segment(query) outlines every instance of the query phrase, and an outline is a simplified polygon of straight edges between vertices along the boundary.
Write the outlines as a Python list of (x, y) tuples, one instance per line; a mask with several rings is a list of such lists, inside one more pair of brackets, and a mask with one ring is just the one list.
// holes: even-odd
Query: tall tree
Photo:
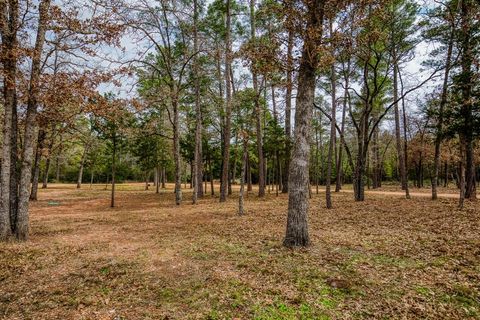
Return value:
[(283, 244), (288, 247), (308, 246), (310, 242), (308, 230), (309, 188), (310, 127), (312, 118), (317, 67), (319, 63), (320, 48), (322, 41), (326, 0), (321, 0), (304, 1), (305, 11), (306, 26), (303, 32), (303, 46), (298, 75), (298, 89), (296, 101), (294, 140), (288, 180), (289, 186), (288, 212), (286, 233)]

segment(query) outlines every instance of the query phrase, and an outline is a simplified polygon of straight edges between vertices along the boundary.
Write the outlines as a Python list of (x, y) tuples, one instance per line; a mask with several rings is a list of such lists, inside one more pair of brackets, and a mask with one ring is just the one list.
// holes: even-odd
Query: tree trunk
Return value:
[(6, 1), (2, 1), (3, 6), (0, 13), (0, 19), (5, 22), (0, 29), (2, 40), (2, 51), (3, 55), (2, 59), (3, 71), (3, 96), (4, 118), (1, 165), (0, 182), (0, 241), (6, 241), (16, 227), (16, 215), (12, 207), (12, 200), (16, 201), (15, 192), (12, 199), (11, 179), (12, 169), (16, 168), (16, 164), (12, 162), (12, 154), (17, 151), (12, 149), (13, 131), (14, 127), (13, 118), (17, 108), (16, 104), (17, 100), (16, 95), (17, 53), (17, 42), (18, 16), (19, 10), (18, 1), (9, 1), (9, 10), (5, 9), (6, 5)]
[[(176, 205), (180, 205), (182, 200), (181, 181), (181, 172), (180, 137), (180, 125), (179, 121), (178, 98), (176, 91), (172, 96), (173, 118), (174, 116), (173, 125), (173, 151), (174, 155), (175, 175), (175, 201)], [(172, 91), (177, 89), (174, 88)]]
[(474, 9), (475, 3), (471, 0), (461, 1), (461, 31), (460, 35), (461, 47), (461, 65), (460, 86), (462, 95), (461, 114), (463, 125), (461, 129), (463, 137), (465, 156), (464, 168), (465, 172), (465, 199), (472, 199), (476, 198), (476, 191), (475, 172), (473, 143), (474, 139), (473, 134), (474, 128), (473, 103), (472, 94), (474, 82), (474, 78), (472, 70), (472, 66), (474, 62), (474, 46), (472, 26), (475, 15)]
[(45, 138), (45, 131), (41, 129), (40, 130), (38, 136), (37, 149), (36, 147), (35, 158), (33, 168), (33, 173), (31, 189), (29, 200), (32, 201), (37, 201), (38, 199), (38, 189), (40, 170), (40, 164), (42, 155), (42, 151)]
[(160, 165), (157, 164), (156, 169), (155, 167), (156, 177), (156, 186), (155, 184), (156, 190), (156, 192), (158, 195), (160, 187), (161, 173)]
[(434, 164), (432, 184), (432, 200), (436, 200), (438, 197), (437, 192), (437, 188), (439, 179), (441, 144), (443, 140), (443, 131), (444, 109), (447, 102), (449, 73), (450, 72), (452, 55), (454, 42), (454, 34), (453, 29), (450, 34), (447, 53), (443, 83), (441, 99), (439, 107), (438, 120), (436, 128), (435, 146), (434, 157)]
[[(48, 153), (49, 151), (49, 153), (46, 159), (45, 167), (44, 169), (43, 178), (42, 189), (46, 189), (48, 187), (48, 183), (49, 173), (51, 162), (51, 157), (50, 153), (51, 151), (51, 147), (50, 145)], [(92, 171), (93, 173), (93, 170)]]
[(322, 0), (315, 0), (307, 3), (308, 12), (307, 27), (302, 52), (301, 60), (298, 75), (298, 86), (296, 102), (294, 141), (289, 172), (289, 191), (288, 212), (286, 232), (285, 238), (283, 244), (288, 247), (308, 246), (310, 242), (308, 230), (308, 215), (310, 186), (309, 175), (310, 140), (310, 131), (314, 98), (316, 74), (315, 73), (319, 59), (316, 53), (322, 37), (322, 27), (324, 15), (324, 8), (325, 2)]
[(398, 99), (398, 63), (395, 50), (393, 50), (393, 62), (394, 66), (393, 81), (393, 100), (397, 102), (394, 104), (395, 126), (396, 149), (397, 149), (398, 166), (400, 175), (400, 179), (402, 190), (406, 190), (406, 170), (401, 141), (401, 136), (400, 117)]
[(164, 165), (162, 168), (162, 181), (161, 179), (162, 187), (161, 185), (162, 189), (164, 189), (166, 188), (166, 169)]
[(111, 178), (111, 184), (112, 186), (111, 191), (111, 207), (113, 208), (115, 205), (115, 179), (116, 159), (116, 137), (116, 131), (115, 129), (113, 136), (113, 140), (112, 159)]
[[(335, 147), (336, 125), (336, 74), (335, 65), (336, 64), (332, 63), (330, 81), (331, 79), (331, 106), (332, 108), (331, 113), (330, 136), (329, 146), (328, 153), (326, 183), (326, 206), (329, 210), (332, 208), (331, 195), (331, 181), (332, 169), (334, 161), (333, 156), (333, 151)], [(333, 23), (331, 18), (329, 25), (331, 37), (333, 33)]]
[(81, 187), (82, 182), (83, 178), (84, 165), (85, 163), (88, 151), (88, 147), (89, 146), (85, 145), (80, 164), (78, 176), (77, 181), (77, 189), (80, 189)]
[(10, 221), (12, 233), (15, 234), (16, 232), (16, 224), (18, 212), (18, 203), (19, 171), (17, 165), (19, 161), (18, 156), (18, 130), (17, 107), (17, 96), (15, 95), (14, 107), (12, 110), (11, 150), (10, 175)]
[[(203, 167), (202, 144), (202, 132), (203, 128), (202, 123), (202, 113), (200, 101), (200, 79), (197, 54), (195, 56), (193, 66), (195, 81), (195, 122), (196, 126), (195, 131), (195, 143), (194, 160), (192, 180), (194, 189), (192, 199), (193, 204), (196, 204), (198, 197), (203, 197)], [(199, 51), (198, 34), (198, 0), (193, 0), (194, 10), (194, 22), (193, 27), (194, 39), (194, 55)]]
[(45, 35), (47, 27), (48, 14), (50, 5), (50, 0), (43, 0), (39, 6), (39, 17), (36, 41), (34, 52), (32, 58), (32, 65), (25, 123), (25, 128), (20, 177), (19, 190), (19, 194), (16, 235), (18, 240), (27, 240), (29, 233), (29, 205), (30, 187), (32, 171), (32, 159), (36, 141), (35, 136), (37, 108), (37, 104), (39, 92), (39, 86), (42, 58), (42, 52), (45, 39)]
[(229, 180), (230, 164), (229, 166), (231, 127), (231, 112), (232, 108), (231, 101), (231, 62), (232, 58), (231, 39), (231, 14), (230, 10), (231, 4), (231, 0), (226, 0), (226, 30), (225, 41), (226, 45), (225, 60), (225, 74), (226, 94), (225, 119), (223, 149), (223, 160), (220, 193), (220, 202), (225, 202), (227, 198)]
[[(255, 97), (254, 102), (255, 106), (256, 132), (257, 145), (258, 167), (259, 178), (258, 182), (259, 186), (258, 196), (261, 197), (265, 196), (265, 184), (264, 175), (265, 164), (263, 150), (263, 144), (262, 121), (262, 116), (259, 98), (260, 98), (260, 95), (258, 87), (258, 78), (257, 73), (255, 69), (255, 63), (253, 60), (251, 70), (252, 76), (253, 86)], [(256, 36), (255, 19), (255, 0), (250, 0), (250, 13), (251, 41), (255, 43)]]
[(239, 209), (238, 214), (240, 215), (244, 215), (244, 194), (246, 175), (246, 166), (247, 160), (248, 146), (248, 142), (244, 136), (243, 138), (243, 150), (242, 161), (241, 165), (242, 167), (241, 171), (239, 201)]
[[(345, 85), (343, 105), (342, 114), (341, 131), (341, 135), (343, 135), (345, 131), (345, 122), (346, 118), (347, 104), (349, 104), (349, 95), (348, 91), (349, 86), (351, 62), (348, 58), (347, 65), (347, 69), (345, 75)], [(340, 143), (338, 155), (336, 184), (335, 192), (340, 192), (342, 186), (343, 180), (343, 147), (342, 143)]]
[(288, 193), (289, 166), (291, 155), (291, 103), (292, 97), (293, 79), (293, 56), (294, 34), (293, 30), (289, 30), (288, 34), (287, 53), (287, 71), (286, 80), (287, 82), (285, 102), (285, 137), (286, 135), (285, 144), (285, 158), (283, 178), (283, 184), (282, 193)]

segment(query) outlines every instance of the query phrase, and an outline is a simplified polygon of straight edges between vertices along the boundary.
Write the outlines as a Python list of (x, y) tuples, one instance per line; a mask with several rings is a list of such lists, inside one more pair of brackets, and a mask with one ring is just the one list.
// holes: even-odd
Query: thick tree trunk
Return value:
[(474, 128), (473, 103), (472, 94), (474, 82), (474, 78), (472, 68), (474, 61), (474, 54), (473, 27), (472, 27), (475, 16), (474, 8), (475, 4), (472, 0), (461, 1), (461, 32), (460, 36), (461, 46), (461, 68), (460, 85), (462, 96), (461, 114), (463, 122), (463, 126), (461, 129), (463, 137), (465, 156), (464, 168), (465, 172), (465, 199), (472, 199), (476, 198), (476, 188), (473, 143), (474, 138), (473, 134)]
[(231, 59), (232, 61), (231, 37), (231, 0), (226, 0), (226, 32), (225, 41), (226, 45), (225, 60), (225, 82), (226, 94), (225, 117), (223, 148), (223, 159), (221, 180), (220, 193), (220, 202), (225, 202), (227, 198), (229, 180), (230, 164), (229, 166), (230, 154), (231, 120), (232, 101), (231, 103)]
[(18, 130), (17, 107), (17, 98), (15, 94), (15, 99), (14, 106), (15, 106), (12, 110), (12, 119), (11, 142), (11, 151), (10, 174), (10, 222), (13, 235), (16, 233), (16, 224), (18, 212), (18, 195), (19, 173), (18, 167), (17, 165), (19, 161), (18, 156)]
[(16, 213), (12, 205), (16, 199), (15, 195), (12, 191), (11, 181), (12, 169), (16, 169), (16, 164), (12, 162), (12, 154), (17, 151), (12, 149), (12, 135), (14, 127), (13, 121), (14, 113), (16, 114), (16, 85), (17, 63), (17, 40), (18, 18), (19, 8), (18, 1), (8, 1), (8, 11), (7, 8), (7, 1), (1, 1), (2, 7), (0, 14), (1, 24), (0, 32), (2, 39), (1, 47), (3, 55), (2, 59), (3, 69), (3, 99), (4, 113), (3, 134), (0, 176), (0, 241), (6, 240), (15, 228)]
[(16, 234), (18, 240), (27, 240), (29, 233), (29, 205), (30, 187), (32, 171), (32, 160), (36, 142), (35, 135), (36, 127), (37, 103), (38, 99), (42, 57), (42, 52), (45, 39), (45, 35), (47, 27), (48, 14), (50, 5), (50, 0), (43, 0), (39, 6), (39, 17), (36, 41), (34, 52), (32, 58), (32, 65), (26, 115), (21, 167), (19, 189), (19, 195), (17, 221)]
[(288, 247), (308, 246), (310, 242), (308, 230), (308, 216), (310, 185), (309, 176), (310, 140), (310, 131), (314, 98), (316, 74), (316, 69), (318, 62), (317, 48), (321, 43), (325, 1), (321, 0), (315, 0), (307, 3), (308, 11), (308, 17), (304, 42), (298, 77), (298, 87), (296, 104), (294, 139), (291, 162), (289, 172), (289, 190), (288, 213), (286, 232), (285, 238), (283, 244)]

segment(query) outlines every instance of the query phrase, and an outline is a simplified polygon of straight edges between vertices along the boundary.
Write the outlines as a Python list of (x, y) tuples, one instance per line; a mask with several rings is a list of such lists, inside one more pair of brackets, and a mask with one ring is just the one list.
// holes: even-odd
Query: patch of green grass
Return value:
[(429, 297), (430, 296), (434, 294), (432, 290), (430, 288), (421, 286), (419, 286), (415, 288), (415, 291), (419, 294), (423, 296)]

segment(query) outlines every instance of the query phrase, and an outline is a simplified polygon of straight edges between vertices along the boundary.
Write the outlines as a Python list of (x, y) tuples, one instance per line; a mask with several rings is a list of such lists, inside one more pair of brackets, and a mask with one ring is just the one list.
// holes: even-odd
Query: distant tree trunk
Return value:
[[(111, 193), (111, 207), (112, 209), (115, 205), (115, 179), (116, 159), (116, 149), (117, 145), (115, 144), (117, 143), (116, 130), (114, 130), (112, 141), (113, 143), (112, 154), (112, 158), (111, 177), (111, 186), (112, 184)], [(107, 178), (107, 185), (108, 183), (108, 176)]]
[(161, 179), (162, 187), (161, 185), (162, 189), (164, 189), (166, 188), (166, 169), (164, 165), (162, 168), (162, 181)]
[[(373, 150), (373, 166), (372, 185), (373, 189), (380, 188), (381, 186), (381, 179), (382, 179), (381, 175), (382, 165), (380, 157), (379, 135), (379, 129), (377, 126), (374, 130), (373, 137), (372, 152)], [(373, 120), (376, 121), (377, 119)]]
[(444, 187), (447, 188), (448, 186), (449, 177), (448, 179), (449, 172), (448, 168), (449, 166), (448, 161), (446, 161), (444, 165)]
[[(333, 155), (333, 151), (335, 147), (336, 125), (336, 75), (335, 64), (333, 63), (330, 71), (331, 73), (330, 79), (331, 81), (331, 108), (332, 106), (331, 114), (330, 137), (328, 153), (326, 183), (326, 206), (329, 210), (332, 208), (331, 193), (331, 179), (333, 163), (334, 162)], [(333, 23), (331, 18), (329, 25), (330, 29), (330, 33), (333, 34)]]
[(91, 171), (90, 184), (90, 188), (94, 187), (93, 186), (94, 178), (94, 170), (92, 166)]
[[(258, 78), (255, 64), (252, 60), (252, 67), (251, 69), (255, 98), (254, 102), (255, 106), (256, 132), (257, 145), (258, 167), (259, 180), (258, 181), (259, 187), (258, 196), (261, 197), (265, 196), (265, 179), (264, 181), (265, 172), (264, 174), (265, 164), (263, 150), (263, 144), (262, 121), (262, 115), (260, 103), (259, 99), (260, 95), (258, 87)], [(250, 0), (250, 13), (251, 41), (255, 42), (256, 37), (255, 18), (255, 0)]]
[(33, 168), (33, 172), (31, 190), (29, 200), (32, 201), (37, 201), (38, 199), (38, 189), (40, 170), (40, 164), (42, 155), (42, 151), (45, 138), (46, 134), (44, 130), (40, 128), (38, 135), (38, 140), (35, 154), (35, 158)]
[(149, 189), (149, 173), (148, 169), (145, 173), (145, 191), (148, 191)]
[[(345, 72), (345, 84), (343, 104), (342, 114), (341, 131), (342, 136), (345, 131), (345, 125), (347, 106), (349, 102), (349, 95), (348, 91), (350, 78), (350, 74), (351, 62), (348, 58), (347, 64), (347, 68)], [(341, 142), (339, 147), (337, 167), (337, 172), (335, 192), (339, 192), (341, 189), (343, 181), (343, 147)]]
[(80, 189), (82, 184), (83, 176), (84, 166), (88, 152), (88, 147), (85, 143), (84, 149), (81, 160), (79, 170), (77, 181), (77, 189)]
[(223, 149), (223, 160), (220, 193), (220, 202), (225, 202), (227, 197), (230, 167), (229, 162), (230, 153), (231, 119), (232, 102), (231, 101), (231, 61), (232, 59), (231, 38), (231, 0), (226, 0), (226, 27), (225, 42), (226, 46), (225, 59), (225, 74), (226, 94), (225, 119)]
[(240, 215), (244, 215), (244, 194), (246, 175), (246, 167), (247, 159), (248, 147), (248, 143), (247, 139), (243, 136), (243, 151), (242, 160), (241, 167), (242, 165), (241, 174), (240, 186), (239, 203), (239, 209), (238, 214)]
[(248, 192), (252, 191), (253, 188), (252, 183), (251, 163), (250, 158), (248, 152), (247, 153), (247, 195), (248, 193)]
[(43, 177), (42, 189), (46, 189), (48, 186), (48, 180), (50, 164), (51, 162), (50, 157), (47, 157), (46, 159), (45, 166), (44, 170)]
[(213, 196), (215, 195), (214, 186), (214, 178), (212, 165), (210, 157), (209, 159), (209, 164), (210, 180), (211, 196)]
[(443, 131), (444, 109), (447, 102), (448, 88), (449, 73), (451, 68), (451, 61), (453, 49), (454, 41), (454, 31), (452, 27), (449, 39), (447, 53), (444, 76), (443, 82), (441, 99), (439, 107), (438, 115), (438, 119), (436, 129), (435, 145), (434, 158), (434, 164), (432, 184), (432, 200), (436, 200), (438, 198), (437, 191), (440, 163), (441, 143), (443, 139)]
[[(407, 166), (408, 162), (408, 152), (407, 127), (407, 120), (405, 104), (405, 100), (406, 99), (402, 98), (402, 103), (403, 125), (403, 152), (405, 168), (405, 188), (406, 186), (405, 191), (406, 199), (410, 199), (409, 187), (408, 174)], [(403, 88), (403, 83), (402, 86)]]
[(458, 168), (459, 174), (458, 185), (460, 190), (459, 203), (458, 205), (459, 209), (463, 209), (465, 198), (465, 189), (466, 185), (465, 178), (465, 138), (462, 134), (460, 137), (460, 151), (459, 170)]
[(161, 174), (160, 167), (157, 163), (156, 169), (155, 167), (156, 177), (156, 192), (158, 195), (160, 187)]
[(315, 0), (311, 2), (307, 2), (307, 21), (306, 30), (298, 74), (298, 85), (296, 105), (294, 139), (291, 162), (289, 172), (289, 191), (288, 212), (286, 232), (285, 238), (283, 244), (288, 247), (308, 246), (310, 242), (308, 230), (308, 214), (310, 189), (309, 172), (310, 143), (309, 138), (314, 100), (316, 73), (315, 73), (319, 59), (316, 53), (321, 42), (325, 0)]
[(61, 165), (60, 160), (63, 149), (63, 135), (60, 135), (60, 140), (56, 157), (56, 165), (55, 182), (58, 183), (60, 182), (60, 169)]
[(397, 102), (394, 104), (395, 126), (396, 148), (397, 150), (398, 166), (400, 174), (400, 179), (402, 190), (406, 190), (406, 165), (404, 161), (404, 158), (402, 150), (401, 137), (400, 117), (398, 99), (398, 76), (399, 70), (398, 63), (395, 50), (393, 50), (393, 55), (394, 53), (393, 60), (394, 65), (393, 80), (393, 100)]
[(50, 0), (42, 0), (39, 5), (39, 17), (35, 47), (32, 57), (32, 65), (25, 123), (22, 158), (20, 175), (18, 208), (16, 234), (18, 240), (27, 240), (29, 233), (29, 205), (30, 187), (32, 172), (32, 165), (33, 151), (35, 147), (35, 131), (37, 123), (36, 119), (37, 111), (37, 104), (39, 92), (39, 86), (42, 58), (42, 52), (45, 39), (45, 35), (47, 27), (48, 14), (50, 5)]
[[(180, 125), (179, 121), (178, 98), (176, 91), (172, 96), (173, 118), (174, 116), (173, 123), (173, 151), (174, 155), (175, 175), (175, 201), (176, 205), (180, 205), (182, 200), (181, 179), (181, 171), (180, 138)], [(176, 88), (173, 88), (172, 91), (176, 90)]]

